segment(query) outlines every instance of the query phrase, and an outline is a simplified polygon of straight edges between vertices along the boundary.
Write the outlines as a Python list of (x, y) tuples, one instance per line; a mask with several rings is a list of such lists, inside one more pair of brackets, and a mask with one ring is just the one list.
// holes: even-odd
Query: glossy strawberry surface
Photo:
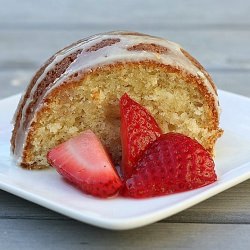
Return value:
[(104, 198), (111, 196), (117, 193), (122, 184), (119, 175), (118, 175), (114, 166), (107, 153), (103, 147), (100, 141), (92, 131), (88, 130), (50, 150), (47, 155), (48, 162), (65, 178), (72, 183), (85, 192), (85, 193)]
[(157, 196), (167, 194), (171, 194), (199, 188), (214, 182), (217, 178), (215, 171), (215, 166), (211, 155), (196, 141), (184, 135), (176, 133), (169, 133), (162, 135), (153, 142), (145, 151), (135, 166), (131, 177), (125, 180), (124, 188), (122, 189), (121, 194), (128, 197), (141, 198)]
[(133, 100), (125, 93), (120, 100), (121, 126), (122, 157), (122, 163), (121, 165), (123, 174), (125, 178), (129, 178), (133, 172), (133, 168), (136, 163), (141, 156), (146, 147), (160, 136), (161, 130), (155, 120), (149, 112), (143, 107), (138, 103)]

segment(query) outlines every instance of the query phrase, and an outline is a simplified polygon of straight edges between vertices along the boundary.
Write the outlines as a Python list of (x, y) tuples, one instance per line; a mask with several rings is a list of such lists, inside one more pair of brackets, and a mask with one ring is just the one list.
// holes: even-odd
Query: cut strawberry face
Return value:
[(133, 100), (125, 93), (120, 100), (121, 126), (122, 157), (122, 163), (121, 165), (123, 174), (125, 178), (129, 178), (132, 174), (134, 167), (133, 167), (141, 156), (146, 147), (151, 143), (156, 140), (156, 138), (160, 136), (161, 130), (155, 120), (150, 114), (147, 110), (138, 103)]
[(59, 145), (48, 152), (47, 157), (49, 164), (55, 168), (62, 176), (85, 192), (92, 195), (104, 198), (111, 196), (117, 193), (122, 184), (122, 183), (107, 153), (103, 147), (100, 141), (92, 131), (88, 130), (79, 135)]
[(208, 152), (196, 141), (184, 135), (176, 133), (170, 133), (162, 135), (153, 142), (145, 151), (143, 155), (135, 166), (132, 176), (126, 180), (124, 187), (121, 193), (124, 196), (139, 198), (151, 197), (160, 195), (176, 193), (198, 188), (214, 182), (217, 178), (214, 168), (214, 163), (212, 158)]

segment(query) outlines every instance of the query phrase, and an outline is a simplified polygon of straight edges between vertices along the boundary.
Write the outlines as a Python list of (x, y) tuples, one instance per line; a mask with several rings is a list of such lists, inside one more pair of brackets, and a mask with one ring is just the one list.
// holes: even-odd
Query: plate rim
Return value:
[[(185, 210), (203, 201), (228, 189), (250, 178), (250, 161), (236, 168), (243, 167), (248, 168), (247, 173), (240, 175), (236, 178), (225, 181), (221, 184), (217, 185), (214, 183), (206, 186), (207, 190), (199, 192), (199, 193), (176, 204), (170, 208), (162, 208), (154, 211), (150, 213), (146, 213), (138, 216), (134, 216), (130, 218), (119, 219), (115, 218), (105, 218), (94, 216), (84, 216), (84, 214), (74, 210), (68, 208), (48, 199), (39, 196), (31, 192), (27, 192), (24, 190), (13, 187), (5, 183), (0, 182), (0, 188), (5, 191), (36, 204), (76, 220), (82, 222), (95, 226), (106, 229), (115, 230), (126, 230), (133, 229), (145, 226), (166, 218)], [(191, 190), (186, 192), (192, 192)], [(157, 198), (151, 198), (156, 200)]]

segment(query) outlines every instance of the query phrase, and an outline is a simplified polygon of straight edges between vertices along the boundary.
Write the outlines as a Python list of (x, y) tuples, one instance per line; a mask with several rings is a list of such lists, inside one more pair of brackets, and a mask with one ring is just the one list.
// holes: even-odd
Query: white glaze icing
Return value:
[[(76, 48), (82, 49), (82, 53), (78, 55), (76, 59), (68, 68), (62, 76), (55, 82), (50, 90), (51, 91), (55, 88), (60, 85), (63, 80), (67, 77), (79, 71), (82, 71), (117, 62), (136, 61), (150, 60), (169, 65), (179, 68), (194, 76), (202, 78), (203, 82), (210, 93), (216, 96), (215, 90), (213, 88), (211, 84), (205, 76), (181, 51), (181, 46), (175, 43), (158, 38), (149, 36), (144, 36), (115, 34), (105, 34), (97, 37), (89, 42), (82, 44)], [(126, 49), (139, 43), (143, 43), (154, 44), (162, 46), (167, 48), (169, 52), (161, 54), (147, 51), (129, 51)], [(105, 39), (117, 39), (118, 37), (121, 41), (111, 46), (107, 46), (96, 51), (86, 52), (87, 49)]]
[[(22, 124), (26, 114), (27, 109), (37, 88), (48, 72), (54, 68), (56, 64), (72, 53), (80, 49), (82, 51), (61, 76), (54, 81), (47, 89), (43, 98), (49, 95), (52, 90), (56, 88), (68, 77), (79, 71), (83, 72), (101, 66), (111, 64), (118, 62), (133, 62), (147, 60), (155, 61), (155, 62), (173, 66), (182, 70), (185, 72), (201, 79), (209, 93), (214, 96), (214, 103), (218, 113), (220, 110), (217, 95), (211, 84), (205, 75), (182, 53), (180, 45), (160, 38), (146, 35), (127, 35), (126, 32), (111, 32), (93, 36), (79, 42), (74, 45), (59, 52), (55, 55), (54, 59), (45, 69), (34, 85), (30, 93), (30, 97), (25, 104), (22, 111), (22, 120), (18, 132), (17, 130), (15, 155), (20, 163), (27, 135), (29, 131), (24, 131)], [(159, 45), (167, 48), (167, 53), (162, 54), (146, 51), (127, 50), (128, 48), (141, 43), (146, 44), (146, 43), (151, 44)], [(91, 51), (87, 52), (88, 49), (104, 40), (105, 39), (120, 39), (120, 41), (112, 45), (101, 48), (95, 51)], [(43, 106), (39, 105), (33, 113)], [(30, 122), (29, 126), (36, 117), (33, 117)]]

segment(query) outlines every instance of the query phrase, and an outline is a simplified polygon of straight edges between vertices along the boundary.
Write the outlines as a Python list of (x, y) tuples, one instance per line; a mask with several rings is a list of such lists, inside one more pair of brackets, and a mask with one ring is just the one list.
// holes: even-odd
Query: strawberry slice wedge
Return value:
[(153, 142), (156, 138), (160, 136), (161, 130), (155, 120), (147, 110), (138, 103), (133, 100), (125, 93), (120, 100), (121, 126), (121, 132), (122, 154), (122, 161), (121, 168), (125, 179), (130, 177), (133, 171), (133, 167), (141, 156), (147, 145)]
[(120, 192), (124, 196), (136, 198), (143, 198), (176, 193), (198, 188), (214, 182), (217, 178), (215, 171), (215, 166), (211, 155), (196, 141), (184, 135), (176, 133), (170, 133), (162, 135), (158, 138), (150, 145), (146, 149), (143, 155), (135, 166), (132, 176), (126, 180), (124, 187)]
[(47, 159), (50, 165), (54, 167), (62, 176), (88, 194), (103, 198), (112, 196), (116, 194), (120, 188), (122, 184), (121, 180), (115, 168), (108, 155), (97, 136), (92, 131), (88, 130), (76, 136), (50, 150), (47, 155)]

